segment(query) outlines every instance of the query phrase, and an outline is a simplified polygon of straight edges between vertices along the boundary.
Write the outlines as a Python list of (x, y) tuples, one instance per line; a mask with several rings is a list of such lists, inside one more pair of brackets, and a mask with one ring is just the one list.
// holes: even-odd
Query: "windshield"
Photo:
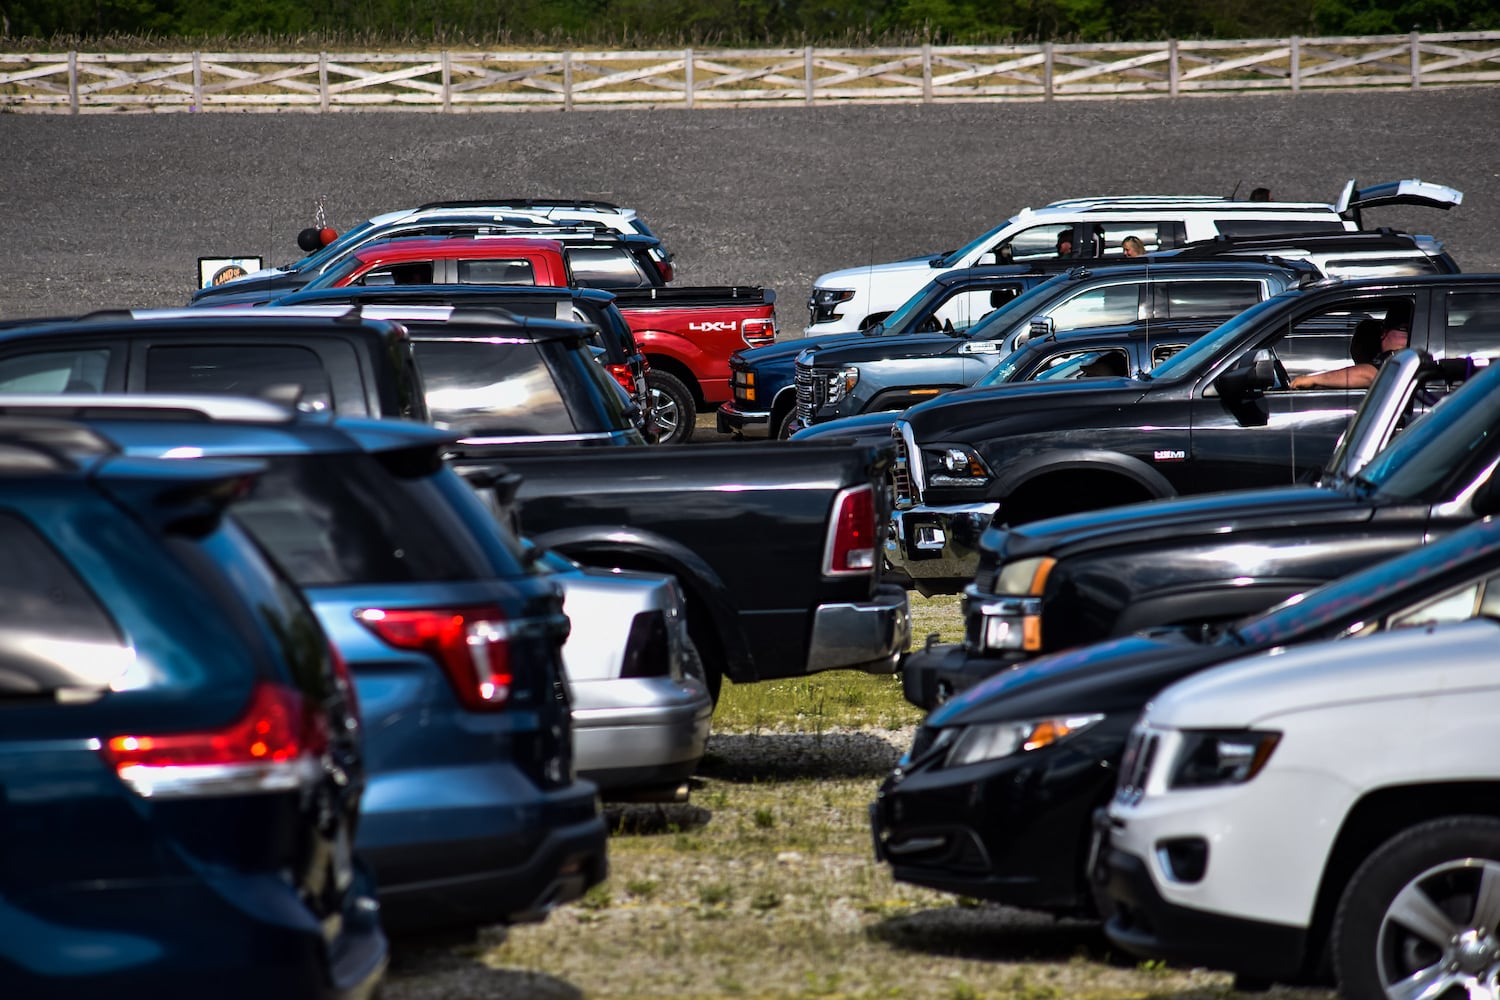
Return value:
[(1369, 463), (1357, 479), (1372, 486), (1383, 498), (1401, 500), (1436, 500), (1435, 491), (1458, 475), (1466, 475), (1475, 456), (1491, 456), (1500, 421), (1500, 365), (1492, 365), (1439, 402), (1427, 415), (1417, 420)]
[(1245, 310), (1214, 329), (1176, 353), (1150, 371), (1150, 377), (1154, 380), (1172, 380), (1187, 375), (1238, 339), (1244, 330), (1258, 323), (1261, 313), (1280, 308), (1282, 295), (1276, 295)]
[(1049, 279), (1020, 294), (984, 317), (969, 329), (968, 338), (974, 340), (997, 339), (1011, 323), (1016, 322), (1037, 311), (1054, 296), (1055, 291), (1068, 285), (1072, 279), (1065, 273)]
[[(1415, 602), (1432, 587), (1431, 581), (1448, 577), (1454, 568), (1492, 552), (1500, 538), (1500, 521), (1482, 522), (1419, 547), (1403, 555), (1292, 598), (1271, 609), (1240, 622), (1228, 634), (1251, 647), (1265, 647), (1348, 621), (1351, 615), (1363, 615), (1363, 610), (1377, 607), (1388, 599), (1406, 594)], [(1487, 566), (1493, 566), (1493, 558), (1484, 560)]]
[(946, 267), (952, 267), (972, 254), (988, 248), (989, 244), (993, 242), (1003, 230), (1018, 221), (1018, 217), (1013, 217), (983, 234), (957, 250), (951, 252), (938, 261), (937, 266)]

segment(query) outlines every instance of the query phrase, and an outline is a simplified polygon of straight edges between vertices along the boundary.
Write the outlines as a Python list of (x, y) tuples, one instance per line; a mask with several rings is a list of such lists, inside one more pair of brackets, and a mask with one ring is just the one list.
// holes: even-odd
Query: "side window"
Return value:
[(1500, 578), (1492, 578), (1489, 582), (1478, 581), (1393, 615), (1389, 619), (1387, 625), (1389, 629), (1416, 627), (1466, 620), (1481, 612), (1481, 598), (1485, 593), (1500, 590)]
[[(1381, 320), (1391, 303), (1376, 301), (1349, 302), (1345, 301), (1299, 319), (1293, 327), (1273, 345), (1277, 358), (1282, 362), (1290, 376), (1326, 371), (1345, 367), (1352, 363), (1350, 348), (1355, 328), (1366, 319)], [(1413, 306), (1409, 300), (1405, 307), (1409, 316)]]
[(1152, 345), (1150, 360), (1153, 367), (1165, 361), (1187, 345), (1179, 343), (1177, 344), (1168, 344)]
[(571, 247), (564, 250), (576, 286), (611, 289), (651, 287), (651, 281), (624, 247)]
[(451, 429), (469, 437), (501, 437), (576, 432), (574, 423), (545, 360), (534, 342), (417, 341), (414, 347), (434, 425)]
[(501, 260), (457, 260), (457, 275), (459, 283), (495, 285), (536, 285), (534, 269), (531, 261), (524, 259), (505, 259)]
[(1232, 279), (1173, 281), (1158, 283), (1152, 287), (1153, 318), (1171, 318), (1230, 317), (1261, 301), (1264, 296), (1264, 284), (1258, 280)]
[(1500, 293), (1485, 291), (1449, 292), (1445, 297), (1446, 320), (1443, 354), (1448, 357), (1473, 356), (1493, 357), (1500, 356)]
[(1061, 353), (1048, 358), (1031, 378), (1038, 380), (1053, 380), (1110, 377), (1122, 377), (1129, 374), (1129, 361), (1126, 353), (1123, 349), (1110, 348)]
[(402, 285), (411, 284), (432, 284), (434, 271), (432, 262), (413, 262), (386, 266), (373, 269), (356, 280), (353, 284), (365, 286)]
[(1015, 297), (1018, 291), (1014, 288), (983, 288), (960, 291), (943, 302), (928, 321), (923, 324), (923, 329), (936, 329), (950, 325), (953, 330), (966, 330), (1001, 305)]
[(1161, 224), (1151, 221), (1113, 221), (1095, 225), (1096, 234), (1102, 239), (1103, 246), (1099, 256), (1110, 257), (1122, 257), (1124, 253), (1122, 245), (1126, 237), (1134, 236), (1141, 240), (1147, 253), (1163, 248), (1164, 244), (1159, 233)]
[(1300, 233), (1333, 233), (1346, 231), (1343, 223), (1335, 219), (1288, 219), (1216, 219), (1214, 225), (1220, 234), (1229, 237), (1253, 237)]
[(39, 352), (0, 359), (0, 393), (97, 393), (105, 389), (105, 379), (110, 353), (107, 348), (85, 348), (76, 350)]
[(257, 396), (272, 388), (296, 384), (301, 390), (298, 405), (302, 410), (321, 410), (333, 408), (334, 402), (328, 375), (317, 352), (306, 347), (272, 344), (194, 344), (181, 346), (151, 346), (146, 354), (145, 391), (161, 393), (203, 393), (219, 395)]
[(1071, 242), (1074, 227), (1070, 224), (1052, 224), (1026, 229), (1016, 234), (1009, 240), (998, 244), (994, 249), (997, 263), (1055, 258), (1059, 257), (1059, 237), (1066, 235)]
[(1348, 279), (1367, 277), (1406, 276), (1434, 273), (1443, 273), (1435, 258), (1424, 255), (1415, 255), (1404, 259), (1377, 259), (1331, 258), (1321, 263), (1320, 268), (1327, 276)]
[(1107, 285), (1080, 292), (1063, 302), (1041, 311), (1040, 315), (1051, 316), (1058, 331), (1136, 323), (1140, 318), (1140, 285), (1135, 283), (1120, 283)]

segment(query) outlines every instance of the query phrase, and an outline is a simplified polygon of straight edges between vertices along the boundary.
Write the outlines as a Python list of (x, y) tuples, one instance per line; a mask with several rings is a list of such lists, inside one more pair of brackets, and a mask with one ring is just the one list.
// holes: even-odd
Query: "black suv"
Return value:
[(956, 592), (976, 574), (980, 533), (991, 524), (1018, 525), (1050, 516), (1186, 494), (1300, 482), (1323, 466), (1364, 394), (1364, 389), (1293, 389), (1290, 376), (1348, 366), (1351, 336), (1358, 323), (1397, 310), (1411, 316), (1409, 345), (1435, 357), (1500, 356), (1500, 275), (1429, 275), (1352, 281), (1328, 279), (1282, 293), (1217, 327), (1144, 375), (1132, 378), (1031, 382), (957, 391), (907, 410), (896, 426), (895, 507), (886, 560), (923, 592)]

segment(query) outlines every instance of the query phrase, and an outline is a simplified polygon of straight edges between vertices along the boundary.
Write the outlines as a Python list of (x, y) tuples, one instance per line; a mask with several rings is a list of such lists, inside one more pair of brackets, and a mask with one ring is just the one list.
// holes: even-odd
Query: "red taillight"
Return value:
[(329, 747), (328, 718), (294, 689), (262, 681), (255, 686), (247, 710), (223, 729), (162, 735), (124, 735), (111, 738), (100, 750), (126, 784), (143, 797), (165, 798), (271, 792), (297, 788), (318, 773), (316, 758)]
[(671, 261), (656, 259), (655, 263), (663, 282), (668, 284), (673, 280), (674, 274), (674, 267)]
[(875, 568), (876, 544), (875, 503), (873, 487), (866, 485), (842, 491), (835, 500), (834, 515), (825, 552), (824, 573), (828, 575), (867, 574)]
[(609, 372), (627, 393), (632, 393), (636, 392), (635, 376), (628, 364), (608, 364), (607, 368)]
[(777, 332), (777, 328), (774, 318), (763, 318), (761, 319), (746, 319), (742, 321), (742, 338), (747, 345), (751, 347), (763, 346), (774, 342)]
[(509, 699), (513, 679), (509, 654), (509, 631), (503, 611), (494, 607), (423, 609), (363, 609), (355, 612), (355, 617), (384, 641), (399, 648), (423, 651), (434, 657), (443, 667), (463, 705), (473, 710), (490, 710), (503, 707)]

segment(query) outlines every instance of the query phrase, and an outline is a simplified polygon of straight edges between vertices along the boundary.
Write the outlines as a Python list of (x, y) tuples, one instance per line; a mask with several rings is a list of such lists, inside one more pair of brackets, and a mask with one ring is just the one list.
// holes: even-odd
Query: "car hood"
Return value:
[(736, 352), (740, 362), (751, 368), (771, 364), (782, 364), (790, 366), (798, 354), (807, 350), (815, 350), (849, 341), (863, 341), (863, 334), (855, 333), (828, 337), (811, 337), (790, 339)]
[(1057, 517), (1006, 529), (988, 528), (981, 538), (981, 549), (996, 553), (1003, 547), (1006, 560), (1044, 553), (1074, 552), (1091, 547), (1170, 540), (1177, 543), (1194, 534), (1231, 541), (1233, 532), (1259, 528), (1290, 528), (1297, 525), (1358, 523), (1370, 519), (1374, 506), (1346, 491), (1312, 486), (1294, 486), (1251, 490), (1239, 490), (1144, 502)]
[(1076, 380), (1060, 381), (1027, 381), (975, 388), (956, 389), (907, 409), (906, 416), (919, 443), (933, 437), (940, 439), (963, 429), (990, 424), (1000, 411), (1008, 412), (1013, 405), (1019, 413), (1039, 408), (1064, 409), (1077, 405), (1101, 406), (1111, 393), (1119, 396), (1119, 405), (1127, 405), (1138, 400), (1148, 388), (1147, 383), (1131, 378), (1089, 379), (1085, 385)]
[(1284, 650), (1276, 649), (1224, 664), (1170, 686), (1153, 700), (1146, 716), (1152, 724), (1177, 728), (1235, 728), (1255, 726), (1288, 713), (1382, 701), (1402, 701), (1442, 692), (1494, 692), (1500, 683), (1494, 668), (1494, 651), (1500, 644), (1500, 622), (1482, 618), (1440, 626), (1402, 629), (1357, 639), (1319, 642)]
[(847, 287), (862, 288), (881, 278), (911, 275), (922, 276), (924, 285), (933, 272), (932, 262), (942, 258), (942, 254), (928, 254), (891, 262), (859, 266), (826, 273), (816, 279), (813, 287)]
[(192, 305), (217, 305), (242, 304), (247, 301), (264, 301), (268, 291), (281, 295), (300, 288), (309, 281), (309, 276), (294, 270), (284, 269), (268, 269), (252, 273), (223, 285), (202, 289), (193, 296)]
[(823, 422), (797, 432), (789, 439), (795, 442), (824, 442), (833, 438), (846, 438), (852, 436), (860, 439), (860, 443), (884, 444), (891, 439), (893, 426), (901, 416), (901, 411), (876, 411)]
[(940, 333), (921, 334), (873, 338), (859, 338), (855, 341), (833, 342), (814, 347), (805, 361), (815, 366), (838, 366), (904, 358), (916, 358), (958, 353), (966, 343), (964, 339)]
[(1139, 711), (1151, 696), (1176, 680), (1246, 652), (1240, 645), (1195, 641), (1194, 634), (1182, 629), (1162, 628), (1042, 657), (996, 674), (934, 710), (925, 724), (938, 727), (1039, 718), (1074, 713)]

